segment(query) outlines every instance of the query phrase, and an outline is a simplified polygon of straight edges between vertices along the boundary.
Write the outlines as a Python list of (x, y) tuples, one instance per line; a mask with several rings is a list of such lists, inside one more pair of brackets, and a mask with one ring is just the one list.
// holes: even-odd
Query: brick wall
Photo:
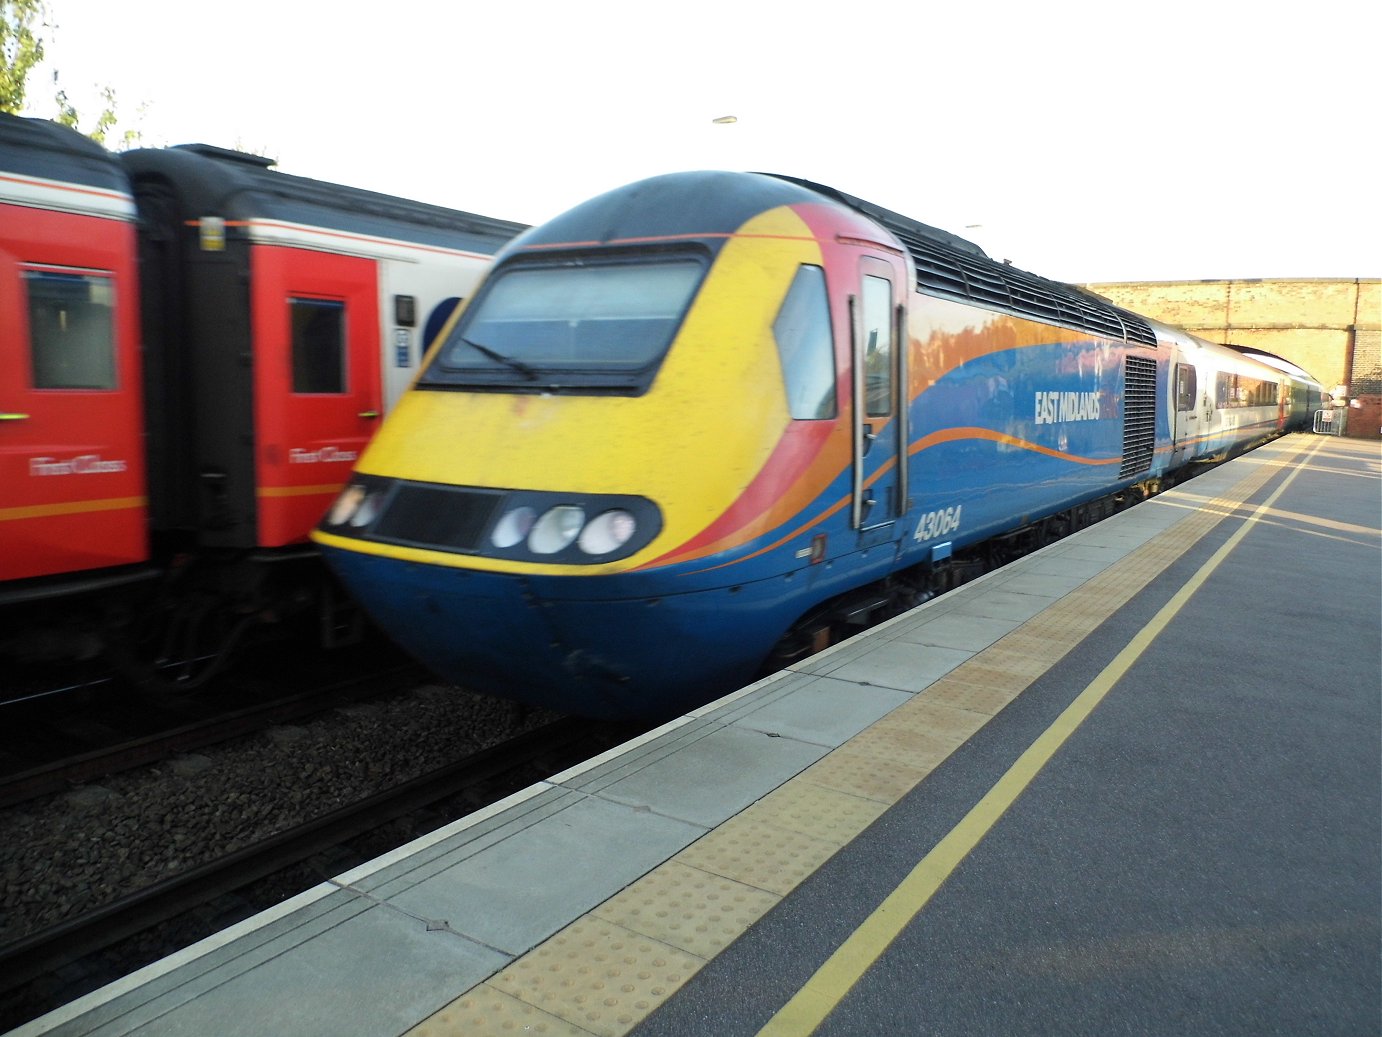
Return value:
[(1180, 327), (1210, 341), (1256, 347), (1281, 355), (1311, 373), (1328, 391), (1338, 384), (1350, 384), (1350, 396), (1359, 400), (1360, 407), (1350, 409), (1348, 435), (1372, 438), (1382, 438), (1382, 358), (1377, 351), (1382, 328), (1382, 279), (1271, 279), (1267, 280), (1161, 282), (1091, 284), (1086, 287), (1135, 312)]

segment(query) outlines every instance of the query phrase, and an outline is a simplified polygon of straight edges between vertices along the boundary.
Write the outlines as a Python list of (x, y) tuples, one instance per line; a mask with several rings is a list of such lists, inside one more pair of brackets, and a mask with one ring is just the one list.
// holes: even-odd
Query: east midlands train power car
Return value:
[(1096, 296), (995, 262), (969, 242), (820, 185), (769, 175), (704, 172), (657, 177), (602, 195), (515, 239), (430, 352), (419, 382), (402, 398), (314, 535), (328, 562), (383, 629), (439, 674), (491, 692), (575, 713), (612, 717), (662, 717), (736, 688), (776, 661), (821, 647), (860, 619), (906, 608), (946, 585), (958, 565), (1020, 541), (1036, 543), (1086, 516), (1142, 497), (1186, 467), (1304, 424), (1320, 392), (1309, 379), (1135, 315)]
[(216, 657), (228, 632), (317, 596), (307, 537), (386, 411), (418, 368), (424, 336), (439, 327), (521, 225), (279, 173), (258, 157), (199, 145), (111, 154), (78, 134), (47, 121), (0, 117), (0, 655), (88, 655), (128, 638), (134, 618), (167, 646), (180, 640), (176, 630), (152, 630), (161, 615), (190, 638), (186, 654)]

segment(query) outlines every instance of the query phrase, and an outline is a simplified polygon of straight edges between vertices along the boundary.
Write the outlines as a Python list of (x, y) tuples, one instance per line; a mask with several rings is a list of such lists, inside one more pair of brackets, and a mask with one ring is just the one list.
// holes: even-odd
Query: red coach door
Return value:
[(251, 256), (256, 409), (256, 459), (260, 546), (275, 547), (302, 542), (341, 488), (381, 417), (379, 321), (376, 264), (370, 260), (273, 245), (255, 245)]
[(137, 563), (147, 558), (145, 473), (133, 230), (128, 221), (0, 204), (0, 581)]

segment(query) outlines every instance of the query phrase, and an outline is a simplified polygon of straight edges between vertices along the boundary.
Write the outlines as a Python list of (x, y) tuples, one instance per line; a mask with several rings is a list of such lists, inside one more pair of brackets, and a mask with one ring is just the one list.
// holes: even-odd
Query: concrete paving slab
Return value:
[(600, 797), (706, 828), (713, 827), (742, 810), (765, 792), (787, 780), (828, 752), (829, 746), (790, 737), (771, 736), (765, 732), (737, 725), (711, 732), (696, 743), (694, 752), (683, 752), (662, 759), (657, 767), (640, 769), (601, 790)]
[(920, 620), (900, 626), (895, 640), (904, 642), (977, 652), (987, 647), (1020, 625), (1019, 620), (995, 619), (950, 612), (931, 619)]
[(820, 677), (805, 681), (786, 695), (778, 697), (736, 721), (736, 725), (788, 738), (832, 748), (841, 744), (909, 699), (910, 694), (892, 689), (859, 685), (829, 677)]
[[(241, 961), (212, 972), (96, 1030), (81, 1030), (104, 1037), (133, 1034), (167, 1037), (261, 1037), (265, 1034), (292, 1034), (296, 1037), (369, 1037), (400, 1032), (505, 965), (507, 957), (448, 931), (430, 931), (422, 921), (383, 905), (377, 904), (308, 940), (289, 940), (248, 967)], [(370, 947), (374, 953), (360, 955), (361, 947)]]
[(1079, 557), (1066, 553), (1050, 555), (1035, 561), (1026, 569), (1028, 573), (1041, 576), (1059, 576), (1085, 579), (1097, 575), (1126, 556), (1127, 551), (1115, 548), (1106, 548), (1102, 557)]
[(1033, 571), (1033, 567), (1029, 564), (1022, 573), (1005, 582), (1004, 589), (1014, 593), (1027, 593), (1045, 596), (1054, 600), (1082, 585), (1089, 577), (1059, 573), (1044, 573)]
[(294, 897), (272, 910), (237, 924), (216, 935), (111, 984), (96, 995), (90, 995), (52, 1013), (51, 1026), (42, 1032), (56, 1035), (133, 1033), (188, 1000), (370, 909), (370, 903), (349, 892), (323, 884)]
[(706, 828), (652, 812), (648, 807), (633, 807), (572, 792), (567, 806), (541, 823), (529, 826), (422, 882), (392, 894), (387, 903), (416, 916), (446, 921), (454, 930), (509, 955), (521, 954), (702, 835)]
[(914, 693), (919, 691), (973, 657), (975, 653), (959, 649), (894, 641), (874, 645), (872, 651), (829, 671), (829, 675), (841, 680), (875, 685)]
[(1051, 605), (1057, 597), (1037, 593), (1012, 591), (1001, 588), (986, 589), (982, 594), (968, 595), (953, 614), (1025, 622)]
[(564, 789), (538, 784), (520, 796), (510, 797), (491, 811), (482, 811), (480, 817), (471, 817), (408, 844), (397, 852), (340, 876), (340, 881), (364, 892), (386, 898), (406, 886), (416, 884), (504, 840), (523, 828), (538, 824), (569, 805), (571, 793)]

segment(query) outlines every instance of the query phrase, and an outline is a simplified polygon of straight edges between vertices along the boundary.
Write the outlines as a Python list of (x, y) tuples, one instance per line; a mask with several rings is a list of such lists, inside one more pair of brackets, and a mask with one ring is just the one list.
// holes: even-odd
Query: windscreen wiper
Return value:
[(460, 341), (473, 348), (491, 360), (504, 365), (519, 373), (529, 380), (538, 380), (540, 376), (537, 369), (521, 361), (498, 352), (489, 347), (459, 335)]

